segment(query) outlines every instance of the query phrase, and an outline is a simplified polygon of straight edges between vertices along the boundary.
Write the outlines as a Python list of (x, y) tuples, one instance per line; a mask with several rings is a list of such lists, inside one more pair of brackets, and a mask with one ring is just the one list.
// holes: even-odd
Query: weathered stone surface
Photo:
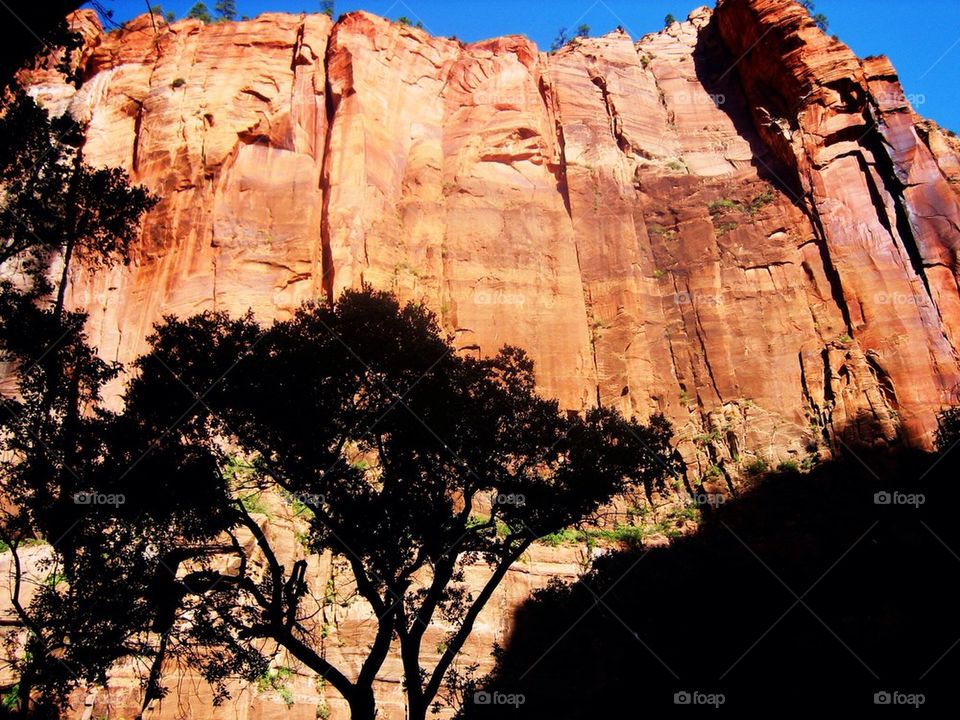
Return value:
[[(536, 359), (541, 389), (576, 411), (600, 402), (643, 417), (660, 410), (673, 419), (692, 482), (708, 472), (711, 493), (737, 483), (744, 463), (755, 457), (772, 464), (859, 443), (930, 446), (937, 410), (958, 401), (960, 322), (960, 141), (915, 114), (886, 58), (857, 59), (847, 47), (821, 32), (793, 0), (724, 0), (637, 42), (621, 33), (579, 40), (548, 55), (520, 36), (465, 45), (360, 12), (333, 23), (325, 16), (263, 15), (250, 21), (209, 25), (187, 20), (154, 29), (146, 15), (107, 35), (88, 28), (84, 83), (76, 92), (46, 75), (32, 77), (33, 92), (54, 110), (66, 108), (89, 123), (84, 157), (93, 164), (121, 166), (163, 198), (147, 219), (130, 265), (94, 275), (76, 271), (69, 301), (90, 311), (91, 336), (106, 357), (128, 362), (141, 352), (151, 325), (163, 315), (252, 308), (263, 320), (286, 316), (301, 303), (368, 282), (429, 304), (465, 352), (491, 353), (504, 343), (520, 344)], [(468, 652), (477, 659), (506, 630), (512, 605), (551, 574), (573, 574), (575, 562), (543, 548), (544, 557), (514, 570)], [(347, 612), (333, 655), (355, 665), (366, 640), (362, 608)], [(250, 697), (229, 709), (230, 717), (290, 717), (279, 702)], [(402, 717), (399, 666), (391, 659), (381, 691), (389, 717)], [(330, 695), (335, 718), (344, 710)]]
[[(915, 117), (889, 62), (880, 57), (860, 62), (847, 47), (822, 33), (800, 6), (781, 0), (724, 1), (719, 6), (714, 20), (733, 55), (744, 58), (736, 65), (759, 130), (790, 171), (787, 181), (795, 184), (798, 199), (816, 221), (815, 242), (821, 244), (834, 276), (834, 299), (843, 313), (851, 348), (830, 371), (840, 382), (832, 391), (838, 402), (833, 423), (876, 424), (881, 436), (891, 440), (899, 434), (915, 444), (926, 444), (935, 428), (935, 412), (955, 400), (959, 381), (957, 362), (958, 281), (957, 244), (960, 239), (960, 202), (934, 156), (918, 134)], [(867, 398), (867, 407), (854, 395)]]
[[(117, 33), (90, 36), (83, 86), (73, 94), (39, 81), (36, 92), (88, 121), (87, 161), (124, 167), (164, 199), (148, 217), (131, 266), (90, 277), (77, 271), (70, 300), (90, 311), (93, 336), (106, 356), (126, 361), (138, 355), (153, 321), (212, 308), (281, 318), (304, 301), (367, 282), (431, 304), (466, 351), (488, 353), (507, 342), (527, 347), (537, 362), (542, 390), (575, 410), (600, 402), (642, 415), (664, 410), (677, 424), (685, 456), (701, 469), (718, 461), (736, 478), (735, 456), (763, 455), (769, 462), (801, 457), (818, 442), (848, 441), (929, 443), (936, 413), (960, 382), (954, 345), (960, 319), (955, 250), (958, 222), (956, 143), (913, 114), (887, 60), (860, 61), (844, 46), (826, 36), (789, 0), (729, 0), (635, 43), (622, 33), (577, 41), (549, 56), (518, 36), (465, 45), (362, 13), (350, 13), (334, 26), (325, 16), (266, 15), (241, 23), (159, 25), (142, 16)], [(691, 439), (718, 433), (722, 441), (698, 449)]]

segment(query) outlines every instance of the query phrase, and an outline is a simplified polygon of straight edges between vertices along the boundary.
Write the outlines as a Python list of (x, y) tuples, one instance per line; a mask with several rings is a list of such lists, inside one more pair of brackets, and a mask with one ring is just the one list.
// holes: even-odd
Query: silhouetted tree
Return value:
[(81, 0), (51, 0), (41, 3), (31, 0), (5, 0), (0, 6), (0, 36), (3, 42), (3, 53), (0, 53), (0, 87), (4, 87), (14, 79), (14, 74), (38, 54), (58, 45), (62, 40), (67, 27), (64, 17), (82, 5)]
[(55, 305), (58, 314), (62, 311), (67, 282), (74, 259), (94, 266), (126, 259), (128, 244), (135, 235), (140, 215), (155, 202), (144, 189), (130, 186), (126, 173), (120, 169), (94, 169), (84, 163), (79, 149), (83, 129), (66, 115), (52, 120), (21, 90), (0, 119), (0, 135), (14, 140), (0, 148), (0, 177), (5, 193), (0, 209), (0, 264), (16, 261), (21, 272), (32, 280), (34, 296), (44, 295), (51, 288), (46, 276), (52, 256), (58, 255), (62, 262)]
[[(18, 302), (7, 293), (2, 311), (3, 359), (18, 361), (18, 396), (0, 399), (0, 421), (5, 518), (0, 525), (0, 538), (11, 548), (14, 568), (12, 602), (19, 620), (29, 632), (18, 665), (17, 706), (24, 717), (56, 718), (69, 692), (79, 684), (104, 684), (108, 670), (122, 657), (149, 658), (161, 655), (175, 611), (181, 609), (175, 582), (164, 572), (170, 557), (200, 540), (209, 545), (225, 524), (217, 518), (223, 502), (204, 502), (204, 493), (216, 493), (216, 470), (207, 456), (181, 444), (174, 435), (156, 442), (150, 463), (137, 463), (142, 448), (136, 426), (99, 408), (100, 389), (120, 368), (101, 360), (85, 341), (83, 314), (69, 312), (57, 317), (51, 309)], [(23, 599), (29, 581), (20, 562), (21, 547), (39, 540), (48, 545), (49, 555), (40, 566), (42, 576), (28, 605)], [(146, 692), (156, 698), (158, 691), (148, 685)], [(194, 631), (208, 631), (201, 621)]]
[(664, 23), (666, 27), (668, 27), (676, 22), (676, 18), (671, 14), (668, 13), (664, 19)]
[(332, 18), (333, 18), (334, 14), (334, 0), (320, 0), (320, 9), (321, 13), (325, 14)]
[[(97, 675), (89, 656), (73, 670), (64, 646), (111, 603), (97, 604), (89, 592), (98, 583), (76, 588), (67, 579), (79, 564), (97, 560), (77, 549), (81, 538), (97, 537), (101, 526), (85, 526), (80, 503), (73, 502), (80, 471), (102, 461), (102, 444), (97, 408), (101, 384), (115, 376), (118, 369), (100, 360), (82, 335), (85, 315), (64, 309), (66, 283), (75, 262), (94, 268), (124, 259), (143, 211), (154, 202), (144, 189), (130, 187), (124, 171), (92, 168), (84, 164), (79, 147), (83, 129), (67, 117), (51, 118), (25, 93), (16, 87), (0, 118), (0, 134), (7, 140), (0, 149), (0, 183), (4, 191), (0, 206), (0, 257), (0, 357), (17, 379), (17, 395), (0, 398), (0, 453), (3, 469), (0, 538), (13, 554), (12, 604), (19, 621), (28, 629), (27, 646), (18, 663), (19, 683), (5, 704), (33, 717), (55, 716), (58, 698), (79, 678)], [(40, 540), (61, 544), (46, 564), (47, 578), (27, 604), (20, 553), (23, 543)], [(51, 264), (56, 259), (61, 263), (56, 286), (51, 278)], [(110, 579), (109, 567), (90, 572)], [(69, 57), (57, 66), (69, 74)], [(106, 664), (116, 655), (102, 653)]]
[[(483, 360), (459, 356), (430, 313), (418, 304), (401, 307), (391, 295), (367, 290), (346, 292), (335, 305), (303, 308), (292, 319), (263, 330), (251, 317), (236, 319), (211, 313), (159, 327), (127, 393), (124, 421), (140, 433), (147, 464), (154, 442), (198, 452), (208, 467), (228, 467), (235, 452), (249, 464), (241, 498), (222, 495), (223, 473), (189, 481), (217, 488), (203, 497), (220, 499), (219, 516), (233, 519), (213, 547), (241, 548), (244, 533), (255, 544), (249, 562), (236, 553), (233, 572), (207, 572), (204, 584), (182, 583), (180, 600), (210, 628), (221, 629), (249, 660), (266, 641), (286, 651), (331, 683), (349, 702), (354, 719), (374, 718), (373, 682), (395, 640), (402, 656), (409, 718), (421, 719), (458, 673), (451, 669), (479, 614), (505, 575), (535, 539), (583, 520), (620, 492), (636, 485), (658, 486), (672, 469), (669, 423), (657, 415), (646, 427), (603, 408), (572, 416), (535, 393), (532, 362), (517, 348), (505, 348), (495, 357)], [(357, 675), (326, 660), (309, 627), (311, 583), (305, 559), (286, 566), (255, 518), (248, 495), (269, 491), (297, 500), (307, 507), (309, 553), (331, 553), (351, 569), (355, 591), (375, 612), (377, 632)], [(439, 615), (451, 628), (436, 666), (424, 668), (423, 633)], [(234, 656), (211, 634), (205, 670), (211, 677), (235, 666)], [(490, 575), (474, 597), (465, 586), (465, 569), (476, 561), (488, 564)], [(189, 514), (202, 512), (181, 489)], [(169, 494), (158, 472), (156, 493)], [(194, 543), (185, 556), (204, 550)], [(263, 577), (249, 570), (255, 561)]]
[(567, 32), (565, 27), (561, 27), (558, 32), (551, 45), (551, 50), (554, 51), (558, 50), (566, 45), (568, 41)]
[[(567, 35), (567, 30), (565, 27), (561, 27), (558, 32), (551, 45), (551, 51), (555, 51), (558, 50), (567, 44), (570, 40)], [(589, 36), (591, 28), (586, 24), (582, 24), (577, 27), (575, 38), (584, 38)]]

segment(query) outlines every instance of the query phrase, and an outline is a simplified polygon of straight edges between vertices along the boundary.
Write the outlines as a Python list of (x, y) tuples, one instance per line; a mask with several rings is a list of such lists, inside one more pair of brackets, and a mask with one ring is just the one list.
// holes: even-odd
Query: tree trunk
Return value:
[(429, 707), (428, 704), (421, 702), (408, 702), (407, 720), (426, 720)]
[(71, 238), (67, 243), (64, 254), (63, 261), (63, 267), (54, 310), (55, 317), (59, 320), (62, 315), (64, 307), (66, 290), (69, 279), (69, 271), (75, 244), (74, 238)]
[(151, 666), (142, 701), (140, 711), (135, 717), (135, 720), (143, 720), (143, 716), (147, 711), (151, 702), (155, 699), (159, 699), (162, 695), (161, 688), (161, 674), (169, 639), (169, 629), (162, 634), (157, 653)]
[(56, 319), (60, 320), (64, 309), (66, 288), (69, 278), (70, 267), (76, 245), (83, 238), (86, 224), (85, 220), (81, 215), (79, 199), (80, 193), (79, 185), (83, 170), (82, 143), (76, 150), (72, 160), (73, 166), (73, 171), (68, 192), (68, 210), (75, 224), (66, 242), (63, 258), (63, 268), (54, 311)]
[[(436, 666), (422, 693), (423, 702), (427, 704), (431, 703), (437, 695), (444, 677), (469, 635), (478, 616), (497, 588), (513, 563), (517, 561), (530, 545), (533, 540), (526, 540), (505, 558), (501, 559), (500, 563), (462, 619), (460, 627), (448, 642), (447, 647)], [(411, 712), (410, 719), (415, 717)]]
[[(33, 663), (28, 659), (23, 671), (18, 680), (17, 690), (18, 700), (18, 709), (22, 717), (27, 718), (31, 716), (31, 704), (35, 674), (35, 669)], [(25, 648), (25, 653), (30, 654), (43, 651), (38, 642), (33, 639), (27, 641)]]
[(351, 713), (351, 720), (375, 720), (376, 714), (376, 704), (373, 692), (371, 687), (365, 688), (356, 688), (348, 698), (349, 705)]

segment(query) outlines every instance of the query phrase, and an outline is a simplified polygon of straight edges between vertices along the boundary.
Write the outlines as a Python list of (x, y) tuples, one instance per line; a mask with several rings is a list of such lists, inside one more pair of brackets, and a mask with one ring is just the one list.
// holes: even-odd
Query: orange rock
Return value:
[(860, 62), (846, 46), (822, 33), (800, 6), (785, 0), (727, 0), (719, 5), (715, 20), (732, 54), (743, 59), (736, 66), (757, 126), (789, 170), (784, 179), (800, 189), (795, 199), (815, 222), (814, 242), (821, 246), (832, 270), (835, 299), (853, 342), (836, 371), (840, 385), (834, 421), (857, 427), (872, 423), (886, 441), (901, 436), (908, 442), (926, 447), (936, 426), (935, 413), (945, 405), (956, 403), (960, 379), (957, 363), (960, 299), (958, 293), (957, 243), (960, 238), (960, 200), (949, 184), (950, 152), (940, 149), (941, 162), (921, 138), (916, 118), (889, 62), (883, 57)]
[[(643, 416), (663, 410), (677, 423), (684, 456), (701, 468), (738, 455), (761, 453), (770, 462), (801, 456), (821, 441), (906, 442), (929, 447), (937, 409), (956, 400), (959, 315), (956, 260), (960, 167), (956, 141), (913, 114), (886, 59), (858, 60), (845, 46), (821, 33), (803, 10), (788, 0), (724, 0), (715, 14), (701, 7), (686, 21), (634, 43), (623, 33), (575, 41), (550, 56), (518, 36), (465, 45), (362, 13), (350, 13), (334, 26), (326, 16), (262, 15), (251, 21), (208, 25), (186, 19), (155, 31), (147, 15), (108, 35), (89, 35), (83, 86), (69, 98), (71, 113), (90, 122), (84, 154), (90, 163), (123, 166), (164, 199), (147, 217), (131, 266), (73, 280), (71, 301), (90, 310), (92, 335), (105, 355), (128, 362), (140, 352), (151, 324), (167, 313), (182, 315), (213, 308), (239, 313), (251, 308), (264, 319), (287, 316), (300, 303), (367, 282), (429, 303), (466, 352), (490, 353), (506, 342), (526, 347), (537, 362), (542, 390), (574, 410), (603, 402)], [(708, 453), (690, 440), (717, 431), (724, 439)], [(57, 96), (48, 77), (37, 95)]]
[[(722, 0), (715, 12), (700, 7), (686, 21), (635, 42), (622, 33), (574, 41), (556, 53), (544, 54), (523, 37), (507, 37), (466, 45), (358, 12), (333, 25), (327, 16), (266, 14), (246, 22), (205, 25), (188, 19), (155, 30), (146, 15), (106, 35), (85, 16), (84, 84), (76, 92), (41, 74), (28, 78), (41, 101), (90, 122), (83, 154), (89, 163), (124, 167), (163, 199), (147, 218), (130, 266), (92, 275), (76, 270), (69, 301), (90, 311), (90, 335), (106, 357), (128, 362), (144, 349), (144, 338), (163, 315), (252, 308), (263, 320), (286, 316), (301, 303), (368, 282), (432, 306), (463, 351), (489, 355), (505, 342), (521, 345), (536, 359), (541, 390), (576, 411), (600, 402), (643, 417), (662, 410), (676, 423), (680, 449), (695, 480), (714, 464), (735, 484), (740, 461), (759, 456), (771, 464), (854, 443), (906, 443), (929, 448), (937, 410), (959, 401), (960, 303), (957, 246), (960, 239), (960, 141), (915, 114), (886, 58), (858, 59), (845, 45), (823, 34), (793, 0)], [(574, 571), (546, 551), (540, 575), (517, 568), (472, 642), (469, 655), (478, 659), (509, 624), (510, 609), (550, 573)], [(359, 609), (345, 619), (343, 645), (330, 650), (349, 666), (363, 653), (365, 614)], [(396, 659), (380, 692), (388, 717), (403, 717)], [(259, 701), (243, 717), (280, 717), (283, 706)], [(345, 711), (331, 698), (335, 718)]]

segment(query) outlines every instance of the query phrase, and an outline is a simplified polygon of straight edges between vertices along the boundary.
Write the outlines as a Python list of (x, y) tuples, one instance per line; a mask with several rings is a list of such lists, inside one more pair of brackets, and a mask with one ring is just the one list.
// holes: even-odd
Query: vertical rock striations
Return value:
[[(833, 421), (860, 427), (871, 422), (881, 436), (890, 441), (900, 432), (909, 442), (925, 443), (935, 427), (935, 412), (957, 398), (958, 244), (960, 237), (960, 204), (944, 170), (920, 135), (924, 132), (905, 97), (894, 70), (884, 57), (859, 61), (846, 46), (822, 33), (799, 5), (781, 0), (723, 1), (715, 16), (719, 31), (732, 53), (741, 58), (736, 67), (757, 128), (789, 172), (787, 181), (796, 184), (797, 200), (814, 222), (815, 242), (821, 245), (834, 271), (835, 295), (852, 341), (827, 354), (836, 405)], [(955, 154), (941, 149), (947, 171)]]
[(300, 303), (368, 282), (429, 303), (465, 352), (490, 353), (506, 342), (526, 347), (537, 361), (542, 389), (573, 410), (601, 403), (643, 416), (659, 410), (671, 416), (695, 476), (710, 470), (735, 482), (742, 462), (754, 455), (773, 463), (860, 442), (929, 445), (938, 409), (957, 400), (960, 306), (956, 244), (960, 236), (960, 154), (956, 140), (914, 114), (888, 61), (856, 58), (845, 46), (823, 34), (793, 0), (723, 0), (715, 11), (700, 7), (686, 21), (635, 42), (622, 32), (577, 40), (549, 55), (519, 36), (464, 45), (364, 13), (350, 13), (335, 24), (323, 15), (264, 14), (251, 21), (205, 25), (191, 19), (154, 28), (147, 15), (108, 35), (94, 29), (86, 14), (85, 82), (76, 93), (45, 76), (33, 77), (35, 95), (89, 122), (84, 157), (93, 164), (120, 165), (164, 199), (148, 216), (130, 266), (91, 276), (77, 270), (70, 299), (91, 312), (92, 335), (106, 356), (127, 362), (137, 355), (152, 324), (163, 315), (218, 309), (282, 318)]

